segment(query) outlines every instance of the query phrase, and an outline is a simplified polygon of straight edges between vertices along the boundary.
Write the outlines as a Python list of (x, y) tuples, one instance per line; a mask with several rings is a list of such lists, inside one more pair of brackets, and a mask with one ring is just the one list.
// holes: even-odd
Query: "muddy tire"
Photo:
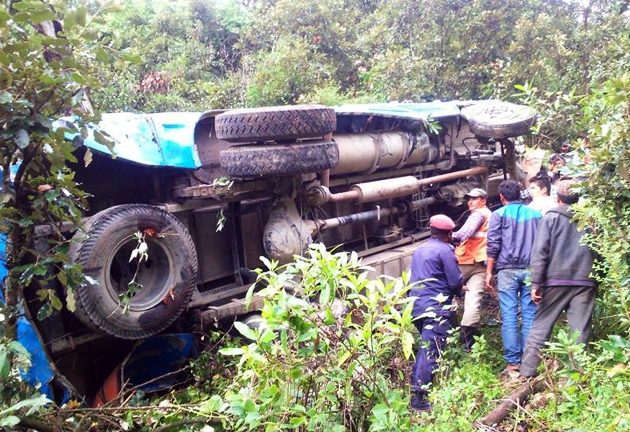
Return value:
[(537, 114), (534, 110), (528, 107), (504, 102), (492, 101), (475, 104), (462, 109), (462, 116), (468, 121), (471, 131), (478, 136), (486, 138), (500, 139), (529, 134), (532, 126), (535, 123)]
[(217, 116), (215, 120), (216, 133), (218, 138), (232, 142), (253, 142), (292, 140), (303, 138), (321, 137), (334, 131), (336, 126), (336, 116), (333, 109), (316, 105), (297, 105), (291, 106), (268, 107), (232, 110)]
[[(82, 265), (87, 280), (75, 290), (76, 316), (88, 327), (115, 337), (126, 339), (139, 339), (158, 333), (174, 322), (185, 309), (191, 297), (197, 280), (198, 266), (194, 243), (186, 227), (173, 215), (153, 206), (137, 204), (131, 204), (109, 208), (91, 217), (84, 226), (84, 232), (76, 233), (69, 255), (77, 263)], [(131, 253), (139, 245), (134, 233), (143, 232), (148, 249), (148, 260), (140, 264), (136, 258), (130, 261)], [(129, 294), (129, 283), (137, 271), (136, 280), (141, 286), (134, 295), (126, 300), (121, 300), (121, 295)]]
[(269, 145), (249, 145), (235, 146), (222, 151), (220, 155), (221, 165), (228, 175), (234, 177), (269, 177), (288, 176), (320, 171), (332, 168), (339, 163), (339, 152), (336, 142), (316, 142)]

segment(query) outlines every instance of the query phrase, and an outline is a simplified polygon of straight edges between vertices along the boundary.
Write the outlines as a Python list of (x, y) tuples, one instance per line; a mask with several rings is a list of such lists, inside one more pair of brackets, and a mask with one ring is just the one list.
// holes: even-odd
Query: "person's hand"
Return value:
[(492, 280), (492, 273), (487, 272), (486, 274), (485, 283), (485, 291), (492, 294), (493, 293), (495, 292), (494, 285), (493, 287)]
[(462, 306), (462, 302), (460, 298), (456, 296), (454, 297), (453, 298), (452, 305), (452, 309), (450, 309), (454, 312), (458, 311)]
[(542, 290), (541, 286), (537, 284), (533, 284), (532, 287), (531, 294), (531, 298), (533, 302), (537, 305), (541, 303), (542, 299)]

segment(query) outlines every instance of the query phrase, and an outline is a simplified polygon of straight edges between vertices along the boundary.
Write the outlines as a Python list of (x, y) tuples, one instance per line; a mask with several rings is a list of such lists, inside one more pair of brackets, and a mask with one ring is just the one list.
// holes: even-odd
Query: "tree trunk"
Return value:
[(488, 426), (496, 425), (502, 422), (516, 406), (522, 406), (526, 402), (530, 395), (539, 391), (544, 387), (544, 376), (541, 376), (527, 381), (518, 388), (505, 399), (499, 405), (483, 418), (475, 422), (475, 426), (481, 429), (483, 429)]

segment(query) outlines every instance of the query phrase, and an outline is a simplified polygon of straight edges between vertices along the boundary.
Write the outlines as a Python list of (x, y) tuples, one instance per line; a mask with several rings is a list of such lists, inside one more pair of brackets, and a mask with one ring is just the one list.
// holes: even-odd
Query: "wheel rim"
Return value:
[(138, 268), (136, 280), (141, 286), (129, 300), (128, 307), (129, 311), (139, 312), (148, 310), (161, 303), (170, 292), (173, 281), (171, 270), (173, 260), (169, 252), (158, 238), (145, 238), (148, 248), (148, 260), (139, 264), (137, 259), (129, 261), (132, 252), (137, 246), (137, 241), (130, 237), (122, 240), (113, 250), (108, 259), (105, 269), (105, 285), (108, 293), (115, 302), (121, 304), (120, 295), (129, 291), (129, 284)]

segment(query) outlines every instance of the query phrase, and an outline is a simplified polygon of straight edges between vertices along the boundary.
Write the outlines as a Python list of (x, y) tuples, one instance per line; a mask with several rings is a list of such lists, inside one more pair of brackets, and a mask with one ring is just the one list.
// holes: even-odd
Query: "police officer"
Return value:
[(408, 295), (415, 298), (413, 313), (414, 321), (421, 338), (412, 375), (411, 389), (414, 393), (411, 403), (412, 408), (419, 410), (431, 410), (430, 404), (427, 399), (427, 385), (431, 383), (433, 373), (437, 366), (436, 362), (445, 344), (448, 333), (453, 327), (453, 296), (461, 295), (462, 277), (453, 249), (450, 244), (452, 232), (456, 224), (446, 215), (434, 215), (429, 222), (432, 237), (422, 244), (413, 254), (411, 265), (411, 282), (414, 286)]
[(485, 289), (485, 278), (487, 254), (487, 234), (490, 217), (492, 213), (486, 205), (487, 192), (480, 188), (475, 188), (466, 194), (468, 208), (471, 213), (462, 227), (457, 231), (453, 233), (453, 242), (459, 245), (454, 249), (466, 287), (464, 295), (464, 311), (460, 325), (461, 339), (466, 351), (470, 351), (481, 320), (481, 302)]

